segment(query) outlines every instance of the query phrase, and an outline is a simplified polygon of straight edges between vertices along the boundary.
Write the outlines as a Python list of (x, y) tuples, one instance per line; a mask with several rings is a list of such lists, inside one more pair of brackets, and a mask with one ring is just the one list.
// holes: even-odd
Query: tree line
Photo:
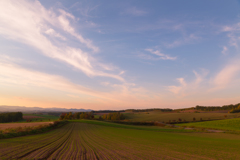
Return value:
[(127, 112), (150, 112), (157, 111), (166, 112), (170, 112), (174, 110), (167, 108), (162, 109), (160, 108), (152, 108), (150, 109), (128, 109), (124, 111)]
[(101, 110), (97, 111), (90, 111), (93, 113), (108, 113), (121, 112), (125, 112), (125, 110), (117, 110), (119, 111), (113, 110)]
[(74, 114), (71, 112), (67, 113), (63, 113), (61, 114), (59, 119), (61, 120), (65, 120), (80, 119), (93, 119), (94, 117), (93, 113), (91, 112), (75, 112)]
[(23, 119), (23, 113), (21, 112), (11, 112), (7, 113), (0, 113), (0, 123), (11, 122), (15, 122)]
[(240, 104), (239, 102), (238, 104), (232, 105), (234, 104), (219, 106), (201, 106), (197, 105), (195, 108), (198, 110), (207, 111), (211, 111), (226, 110), (232, 110), (237, 109)]
[(123, 114), (119, 112), (113, 112), (115, 113), (104, 114), (104, 115), (99, 117), (99, 120), (115, 120), (113, 121), (118, 120), (124, 120), (125, 118), (124, 114)]
[[(80, 119), (94, 119), (94, 115), (92, 111), (90, 112), (75, 112), (74, 114), (71, 112), (67, 113), (63, 113), (61, 114), (59, 119), (61, 120), (65, 120)], [(124, 120), (125, 118), (125, 117), (122, 113), (118, 112), (114, 112), (112, 113), (104, 114), (103, 116), (99, 116), (99, 120)]]
[(240, 105), (239, 103), (238, 107), (233, 109), (228, 112), (230, 113), (236, 113), (240, 112)]

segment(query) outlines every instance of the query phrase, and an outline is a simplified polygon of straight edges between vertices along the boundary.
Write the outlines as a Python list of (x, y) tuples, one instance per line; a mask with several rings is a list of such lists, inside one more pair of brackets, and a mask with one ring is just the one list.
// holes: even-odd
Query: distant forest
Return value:
[(15, 122), (23, 119), (23, 113), (21, 112), (11, 112), (7, 113), (0, 113), (0, 123), (11, 122)]
[(74, 114), (71, 112), (67, 113), (62, 113), (60, 116), (60, 120), (65, 120), (80, 119), (93, 119), (94, 117), (93, 113), (91, 112), (75, 112)]
[(99, 120), (115, 120), (113, 121), (120, 120), (124, 120), (125, 118), (124, 114), (123, 114), (119, 112), (115, 112), (115, 113), (104, 114), (104, 115), (99, 117)]
[[(201, 106), (197, 105), (195, 108), (197, 109), (195, 110), (207, 111), (211, 111), (226, 110), (233, 110), (237, 109), (240, 105), (240, 103), (234, 105), (233, 104), (227, 105), (221, 106), (223, 107), (219, 106)], [(233, 111), (232, 113), (234, 113)], [(240, 108), (239, 109), (240, 111)]]
[[(60, 120), (64, 120), (81, 119), (95, 119), (93, 113), (94, 112), (75, 112), (74, 114), (71, 112), (67, 113), (62, 113), (60, 116)], [(104, 115), (99, 117), (99, 120), (124, 120), (125, 118), (125, 117), (122, 113), (118, 112), (111, 112), (113, 113), (104, 114)]]
[(168, 108), (164, 109), (157, 108), (153, 108), (151, 109), (128, 109), (124, 111), (127, 112), (150, 112), (157, 111), (166, 112), (170, 112), (174, 110)]

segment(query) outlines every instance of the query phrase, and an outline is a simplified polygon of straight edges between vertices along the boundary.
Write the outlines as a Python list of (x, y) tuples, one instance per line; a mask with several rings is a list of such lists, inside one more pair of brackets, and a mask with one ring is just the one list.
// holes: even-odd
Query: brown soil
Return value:
[(0, 130), (3, 130), (9, 128), (26, 127), (31, 127), (40, 125), (44, 125), (49, 124), (54, 122), (35, 122), (33, 123), (1, 123), (0, 126)]

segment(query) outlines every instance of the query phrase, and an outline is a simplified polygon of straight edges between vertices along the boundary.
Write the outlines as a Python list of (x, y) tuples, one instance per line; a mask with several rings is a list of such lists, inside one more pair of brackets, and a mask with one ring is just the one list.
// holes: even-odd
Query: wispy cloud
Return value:
[(178, 58), (176, 57), (172, 57), (168, 55), (162, 53), (158, 50), (149, 49), (145, 49), (145, 51), (147, 51), (153, 55), (145, 54), (140, 54), (139, 57), (143, 59), (156, 60), (175, 60)]
[(91, 48), (94, 52), (98, 52), (99, 50), (99, 48), (93, 45), (91, 41), (91, 40), (83, 38), (80, 34), (76, 33), (74, 28), (70, 25), (70, 22), (68, 18), (70, 18), (74, 20), (75, 18), (72, 14), (68, 13), (65, 11), (61, 9), (59, 10), (61, 14), (62, 15), (58, 16), (58, 21), (59, 19), (60, 24), (65, 31), (69, 33), (73, 36), (77, 38), (80, 42), (84, 44), (89, 48)]
[(205, 80), (205, 78), (208, 74), (209, 72), (205, 69), (201, 69), (201, 71), (199, 72), (195, 72), (197, 71), (193, 70), (194, 76), (195, 74), (195, 78), (194, 80), (190, 82), (186, 82), (185, 78), (177, 78), (176, 80), (179, 84), (180, 85), (175, 85), (169, 86), (168, 85), (167, 90), (173, 93), (178, 96), (184, 96), (192, 94), (200, 91), (200, 88), (203, 89), (202, 84)]
[[(63, 36), (55, 31), (57, 29), (65, 34), (69, 34), (77, 39), (84, 45), (95, 52), (99, 51), (98, 47), (94, 46), (90, 40), (86, 39), (81, 35), (76, 32), (70, 21), (74, 21), (75, 17), (71, 14), (63, 10), (56, 10), (52, 9), (48, 10), (41, 5), (39, 1), (10, 1), (0, 1), (0, 8), (1, 12), (0, 17), (0, 34), (9, 39), (20, 42), (20, 43), (24, 43), (41, 51), (44, 55), (71, 65), (80, 70), (89, 76), (101, 76), (114, 78), (124, 82), (124, 79), (117, 74), (112, 74), (104, 72), (105, 68), (102, 67), (103, 71), (95, 68), (92, 64), (92, 62), (97, 62), (97, 60), (91, 57), (89, 53), (79, 48), (75, 48), (71, 47), (64, 43), (58, 42), (57, 46), (46, 34), (50, 35), (64, 39)], [(108, 66), (105, 63), (104, 66)]]
[[(38, 90), (40, 88), (44, 88), (44, 92), (40, 92), (43, 94), (47, 94), (51, 90), (61, 91), (57, 93), (63, 93), (69, 97), (76, 98), (80, 98), (83, 96), (88, 98), (87, 102), (90, 102), (95, 105), (95, 107), (99, 108), (99, 106), (106, 107), (106, 106), (110, 107), (114, 104), (115, 107), (124, 107), (135, 105), (143, 106), (148, 103), (144, 100), (153, 95), (143, 88), (138, 86), (133, 83), (128, 83), (116, 84), (108, 82), (102, 82), (101, 84), (112, 89), (111, 91), (106, 92), (98, 91), (94, 89), (88, 88), (78, 84), (72, 82), (68, 79), (61, 76), (49, 74), (29, 69), (23, 68), (13, 63), (15, 61), (11, 58), (6, 57), (1, 59), (0, 60), (0, 84), (6, 86), (13, 87), (16, 91), (20, 88), (25, 86), (29, 87), (34, 90)], [(35, 102), (30, 96), (28, 102), (32, 101), (31, 105)], [(59, 100), (53, 103), (58, 103), (60, 104)], [(41, 104), (45, 104), (48, 102), (41, 102)], [(66, 101), (62, 100), (64, 101), (60, 103), (66, 103)], [(68, 101), (70, 99), (65, 97)], [(21, 93), (25, 93), (22, 90)], [(24, 95), (20, 97), (24, 98)], [(49, 97), (50, 99), (54, 97)], [(82, 101), (78, 103), (83, 103)], [(23, 103), (26, 104), (26, 102)]]
[(240, 72), (240, 66), (239, 61), (234, 61), (236, 60), (232, 61), (221, 70), (220, 71), (214, 78), (213, 81), (214, 86), (213, 89), (223, 89), (237, 81), (239, 80), (235, 78), (239, 77), (238, 76)]
[(133, 7), (129, 8), (125, 10), (122, 12), (121, 11), (121, 15), (126, 15), (139, 16), (143, 16), (147, 14), (147, 12), (143, 10), (141, 10), (136, 7)]
[[(229, 60), (229, 62), (222, 67), (218, 73), (213, 77), (212, 76), (211, 83), (213, 85), (210, 90), (215, 90), (224, 89), (238, 82), (239, 82), (240, 64), (239, 65), (240, 58), (238, 53), (237, 55), (235, 55), (234, 59)], [(222, 27), (222, 30), (220, 31), (227, 33), (227, 35), (229, 38), (229, 44), (227, 48), (227, 46), (223, 46), (222, 54), (226, 55), (229, 51), (230, 52), (229, 48), (232, 46), (234, 46), (237, 50), (237, 52), (239, 52), (238, 50), (240, 42), (240, 37), (239, 39), (240, 33), (240, 23), (235, 24)]]
[(228, 48), (225, 46), (223, 46), (222, 54), (226, 55), (228, 51)]
[(26, 69), (12, 63), (10, 59), (5, 59), (5, 61), (0, 60), (0, 83), (3, 84), (8, 85), (23, 86), (40, 87), (44, 87), (50, 89), (58, 90), (67, 92), (72, 93), (81, 94), (85, 94), (98, 97), (99, 93), (99, 92), (96, 91), (73, 83), (68, 80), (67, 79), (60, 76), (48, 74), (32, 70)]
[(59, 33), (58, 33), (53, 29), (51, 28), (47, 30), (46, 29), (45, 33), (51, 36), (59, 38), (63, 40), (66, 40), (66, 38)]
[(240, 40), (239, 38), (240, 34), (240, 23), (238, 23), (230, 26), (226, 26), (222, 27), (222, 30), (220, 31), (228, 33), (227, 36), (228, 36), (230, 40), (229, 41), (229, 45), (232, 46), (236, 46), (234, 47), (238, 48)]
[(177, 81), (181, 84), (178, 86), (168, 86), (168, 90), (175, 94), (179, 94), (187, 85), (184, 79), (185, 78), (177, 78)]
[(171, 43), (165, 43), (165, 46), (169, 48), (177, 47), (183, 45), (191, 43), (196, 40), (198, 40), (201, 38), (199, 37), (194, 34), (191, 34), (187, 36), (184, 35), (183, 38), (176, 40), (175, 40)]

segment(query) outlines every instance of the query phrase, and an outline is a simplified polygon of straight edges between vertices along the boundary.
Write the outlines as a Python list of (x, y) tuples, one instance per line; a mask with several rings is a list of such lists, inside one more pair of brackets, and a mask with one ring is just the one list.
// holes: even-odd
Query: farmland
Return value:
[(0, 123), (0, 130), (3, 130), (8, 128), (12, 128), (25, 127), (32, 127), (42, 125), (46, 125), (54, 122), (34, 122), (32, 123)]
[(178, 126), (192, 126), (196, 127), (207, 128), (220, 129), (225, 130), (240, 131), (240, 118), (236, 118), (234, 119), (228, 119), (224, 120), (210, 121), (204, 122), (190, 123), (178, 124)]
[(166, 130), (160, 128), (153, 130), (145, 128), (141, 130), (141, 127), (136, 128), (129, 126), (128, 128), (124, 125), (92, 121), (81, 120), (73, 122), (47, 133), (29, 136), (7, 139), (1, 140), (0, 147), (0, 159), (239, 159), (240, 155), (239, 151), (240, 137), (237, 135), (231, 135), (224, 133), (198, 133), (166, 132)]
[(233, 118), (240, 117), (240, 114), (238, 113), (233, 114), (231, 113), (217, 113), (213, 112), (205, 113), (181, 113), (171, 112), (167, 113), (163, 112), (144, 112), (142, 113), (126, 113), (124, 114), (128, 120), (133, 121), (160, 121), (169, 122), (170, 119), (171, 121), (176, 120), (176, 122), (179, 118), (183, 120), (189, 121), (193, 121), (193, 118), (195, 118), (197, 122), (198, 121), (202, 118), (202, 120), (224, 119), (225, 114), (227, 117), (228, 118)]
[(25, 119), (20, 122), (25, 122), (26, 120), (27, 119), (32, 120), (34, 122), (45, 121), (50, 121), (48, 120), (53, 121), (54, 121), (60, 118), (57, 116), (49, 115), (35, 114), (23, 114), (23, 119)]

